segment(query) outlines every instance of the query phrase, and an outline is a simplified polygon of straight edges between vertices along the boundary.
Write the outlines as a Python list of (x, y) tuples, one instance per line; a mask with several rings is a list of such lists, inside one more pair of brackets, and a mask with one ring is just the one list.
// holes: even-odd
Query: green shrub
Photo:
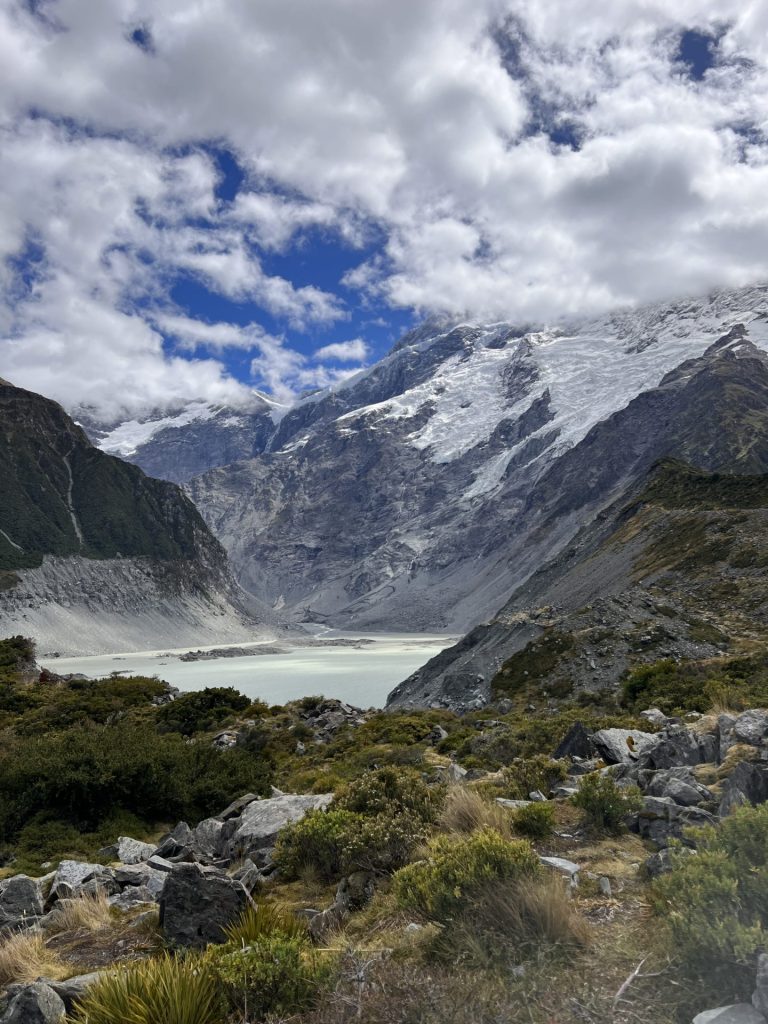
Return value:
[(277, 933), (261, 936), (257, 941), (244, 946), (233, 943), (209, 947), (203, 957), (206, 968), (222, 987), (231, 1009), (241, 1014), (244, 1021), (261, 1021), (268, 1015), (287, 1017), (309, 1008), (331, 974), (331, 964), (310, 947), (306, 938)]
[(161, 731), (178, 732), (188, 737), (198, 732), (214, 729), (227, 719), (250, 707), (252, 701), (231, 687), (213, 687), (194, 692), (184, 693), (168, 704), (160, 708), (157, 714), (158, 727)]
[(518, 809), (512, 816), (512, 824), (516, 831), (532, 839), (544, 839), (552, 834), (555, 822), (554, 807), (550, 802), (535, 802)]
[(537, 855), (526, 840), (506, 840), (496, 830), (485, 828), (464, 837), (437, 836), (430, 844), (428, 858), (403, 868), (394, 875), (394, 891), (398, 900), (404, 907), (417, 910), (440, 921), (446, 921), (466, 909), (470, 901), (491, 882), (511, 882), (538, 877), (541, 870)]
[(301, 938), (307, 935), (307, 922), (297, 917), (288, 909), (277, 904), (261, 902), (249, 905), (235, 923), (224, 928), (225, 937), (229, 943), (239, 947), (250, 945), (270, 935), (279, 934), (292, 938)]
[(428, 786), (417, 772), (406, 768), (398, 768), (391, 765), (367, 772), (347, 785), (337, 797), (336, 807), (367, 815), (387, 815), (391, 817), (404, 813), (412, 815), (426, 822), (435, 821), (440, 812), (445, 796), (445, 787)]
[(214, 973), (203, 968), (201, 960), (195, 956), (181, 959), (167, 955), (103, 973), (76, 1005), (72, 1019), (79, 1024), (208, 1024), (221, 1024), (223, 1010)]
[(502, 770), (504, 796), (513, 799), (528, 799), (531, 792), (538, 790), (547, 795), (555, 785), (563, 782), (567, 776), (566, 762), (559, 760), (555, 760), (542, 753), (525, 758), (518, 758)]
[(662, 914), (675, 952), (687, 977), (706, 994), (712, 997), (732, 996), (734, 1001), (748, 1001), (754, 984), (755, 961), (758, 952), (768, 947), (768, 803), (757, 807), (743, 807), (724, 819), (718, 827), (695, 831), (698, 852), (694, 856), (679, 854), (674, 858), (672, 872), (657, 879), (653, 887), (657, 912)]
[(584, 812), (586, 822), (594, 829), (611, 833), (620, 832), (628, 815), (640, 809), (642, 802), (640, 791), (635, 787), (620, 788), (611, 776), (593, 773), (583, 778), (579, 791), (571, 798), (573, 804)]
[(424, 823), (412, 814), (404, 813), (393, 816), (383, 814), (372, 817), (341, 808), (333, 808), (327, 811), (310, 812), (300, 821), (283, 829), (279, 836), (275, 852), (275, 861), (287, 877), (296, 877), (304, 868), (311, 867), (324, 880), (333, 881), (355, 870), (392, 872), (407, 862), (413, 850), (427, 837)]

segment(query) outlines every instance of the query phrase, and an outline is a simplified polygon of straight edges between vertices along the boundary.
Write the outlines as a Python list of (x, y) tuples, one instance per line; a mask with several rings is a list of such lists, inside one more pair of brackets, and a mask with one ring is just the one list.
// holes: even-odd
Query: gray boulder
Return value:
[(758, 958), (756, 982), (756, 988), (752, 998), (753, 1007), (759, 1012), (768, 1018), (768, 954), (762, 953)]
[(257, 850), (273, 846), (281, 829), (287, 825), (300, 820), (311, 810), (325, 810), (333, 800), (333, 793), (325, 794), (295, 795), (283, 795), (250, 803), (237, 821), (237, 828), (227, 844), (227, 856), (231, 859), (249, 856)]
[(768, 711), (764, 710), (752, 709), (744, 712), (736, 718), (733, 728), (733, 737), (736, 742), (759, 747), (768, 736)]
[(702, 1012), (693, 1019), (693, 1024), (767, 1024), (764, 1016), (756, 1011), (750, 1004), (736, 1004)]
[(166, 859), (170, 859), (183, 857), (191, 850), (194, 840), (192, 829), (186, 822), (179, 822), (172, 831), (163, 837), (155, 851), (156, 855)]
[(220, 822), (225, 822), (241, 815), (244, 809), (251, 803), (259, 799), (256, 794), (248, 793), (232, 802), (226, 809), (216, 816)]
[(659, 708), (650, 708), (640, 712), (638, 716), (645, 719), (655, 725), (662, 727), (666, 726), (670, 720)]
[(157, 846), (124, 836), (120, 836), (114, 845), (98, 852), (111, 859), (118, 860), (123, 864), (130, 865), (138, 864), (148, 860), (154, 853)]
[(45, 978), (41, 980), (58, 995), (65, 1005), (67, 1012), (71, 1012), (76, 1001), (84, 995), (88, 988), (102, 977), (103, 972), (92, 972), (87, 974), (77, 976), (61, 981), (52, 980)]
[(641, 752), (651, 743), (655, 740), (655, 735), (637, 730), (631, 730), (613, 728), (600, 730), (592, 735), (591, 740), (597, 752), (607, 764), (613, 764), (628, 763), (636, 760)]
[(24, 929), (34, 925), (42, 918), (44, 911), (41, 888), (37, 881), (25, 875), (16, 875), (0, 883), (0, 931)]
[(694, 806), (703, 802), (713, 799), (712, 793), (704, 786), (698, 782), (687, 766), (683, 766), (649, 773), (644, 773), (639, 780), (646, 794), (654, 796), (668, 797), (683, 806)]
[(84, 885), (94, 880), (114, 878), (113, 873), (103, 865), (72, 860), (64, 860), (59, 863), (54, 876), (49, 893), (49, 899), (62, 899), (69, 898), (82, 894)]
[(722, 791), (719, 812), (722, 817), (731, 813), (736, 808), (745, 804), (757, 805), (768, 801), (768, 766), (749, 762), (741, 762), (734, 769), (725, 781)]
[(719, 746), (718, 737), (712, 733), (699, 734), (682, 727), (668, 729), (652, 737), (652, 741), (643, 749), (637, 763), (641, 769), (662, 770), (686, 765), (690, 766), (717, 761)]
[(595, 750), (589, 732), (581, 722), (576, 722), (569, 730), (552, 755), (553, 759), (558, 759), (570, 757), (589, 759), (594, 756)]
[(24, 987), (12, 998), (0, 1020), (0, 1024), (61, 1024), (64, 1020), (66, 1012), (65, 1003), (49, 985), (39, 981)]
[(224, 821), (216, 818), (209, 818), (200, 822), (193, 831), (193, 848), (201, 862), (208, 862), (218, 860), (221, 851), (222, 835), (225, 826)]
[(141, 905), (150, 904), (157, 902), (157, 896), (147, 887), (143, 885), (137, 886), (128, 886), (120, 893), (108, 898), (109, 905), (121, 911), (127, 911)]
[(717, 819), (711, 814), (697, 807), (683, 807), (668, 797), (645, 796), (644, 807), (634, 817), (632, 827), (644, 838), (652, 841), (661, 848), (667, 847), (672, 839), (678, 839), (686, 841), (684, 833), (687, 828), (716, 824)]
[(160, 913), (159, 922), (167, 940), (175, 944), (188, 947), (202, 947), (210, 943), (222, 943), (225, 939), (223, 928), (235, 921), (250, 902), (250, 897), (241, 882), (228, 877), (221, 871), (194, 863), (183, 863), (172, 866), (160, 900)]

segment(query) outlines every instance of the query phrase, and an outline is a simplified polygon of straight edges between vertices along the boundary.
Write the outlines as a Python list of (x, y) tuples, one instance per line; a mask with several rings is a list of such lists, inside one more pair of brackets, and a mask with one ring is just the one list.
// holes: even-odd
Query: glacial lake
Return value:
[[(231, 644), (246, 653), (240, 656), (188, 661), (179, 660), (190, 648), (63, 658), (40, 658), (41, 666), (59, 674), (79, 673), (91, 678), (102, 678), (114, 674), (156, 676), (185, 691), (200, 690), (208, 686), (232, 686), (249, 697), (277, 705), (315, 693), (340, 699), (358, 707), (383, 707), (390, 691), (400, 682), (442, 650), (456, 641), (456, 637), (417, 634), (405, 635), (374, 634), (360, 635), (330, 632), (321, 637)], [(216, 652), (227, 648), (203, 648), (202, 652)]]

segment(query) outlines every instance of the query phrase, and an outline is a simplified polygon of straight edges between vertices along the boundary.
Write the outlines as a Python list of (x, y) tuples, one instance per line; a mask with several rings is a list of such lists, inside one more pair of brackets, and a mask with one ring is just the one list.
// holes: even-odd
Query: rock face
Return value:
[(179, 637), (179, 627), (200, 640), (207, 636), (217, 639), (251, 638), (259, 621), (272, 617), (234, 583), (226, 555), (183, 490), (172, 484), (147, 477), (140, 469), (99, 451), (56, 403), (2, 381), (0, 385), (0, 470), (4, 482), (0, 502), (0, 626), (5, 634), (35, 635), (39, 648), (74, 653), (147, 648)]
[(220, 943), (225, 941), (223, 928), (235, 921), (249, 903), (249, 896), (241, 882), (228, 877), (222, 872), (196, 864), (181, 863), (173, 866), (165, 886), (160, 902), (160, 924), (167, 940), (172, 943), (189, 947), (202, 947), (209, 943)]
[(39, 882), (24, 875), (17, 875), (0, 883), (0, 932), (32, 927), (40, 920), (44, 913), (42, 895)]

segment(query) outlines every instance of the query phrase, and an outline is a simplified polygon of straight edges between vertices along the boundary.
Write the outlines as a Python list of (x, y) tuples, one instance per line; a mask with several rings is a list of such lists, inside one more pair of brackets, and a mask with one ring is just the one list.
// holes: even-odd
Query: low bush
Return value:
[(224, 1012), (215, 973), (205, 968), (200, 958), (192, 956), (181, 959), (166, 955), (102, 974), (76, 1005), (72, 1020), (78, 1024), (209, 1024), (221, 1024)]
[(673, 871), (654, 882), (656, 907), (666, 923), (674, 952), (680, 959), (683, 971), (703, 992), (726, 1001), (748, 1001), (753, 987), (757, 953), (768, 947), (768, 803), (757, 807), (742, 807), (722, 821), (718, 827), (696, 831), (697, 855), (674, 857)]
[(287, 877), (295, 877), (309, 866), (325, 881), (333, 881), (355, 870), (370, 870), (380, 872), (392, 872), (408, 862), (413, 850), (427, 837), (424, 823), (413, 815), (405, 812), (395, 815), (379, 815), (372, 817), (341, 808), (333, 808), (327, 811), (311, 812), (300, 821), (283, 829), (279, 836), (275, 852), (275, 861)]
[(217, 727), (227, 719), (250, 708), (251, 700), (232, 687), (207, 687), (200, 691), (183, 693), (174, 700), (160, 708), (157, 714), (158, 727), (161, 731), (176, 732), (188, 736)]
[(274, 903), (261, 903), (249, 905), (236, 922), (223, 929), (228, 943), (238, 946), (246, 946), (262, 940), (266, 936), (278, 934), (294, 938), (305, 938), (308, 933), (306, 921), (295, 916), (289, 909)]
[(307, 939), (297, 935), (291, 936), (281, 932), (274, 932), (260, 937), (249, 945), (227, 944), (209, 947), (203, 957), (205, 968), (221, 987), (231, 1009), (239, 1014), (246, 1021), (262, 1021), (266, 1016), (286, 1018), (309, 1008), (330, 978), (333, 964), (310, 947)]
[(398, 900), (404, 907), (419, 911), (439, 921), (448, 921), (466, 909), (471, 901), (491, 882), (509, 882), (536, 878), (541, 870), (537, 855), (526, 840), (507, 840), (495, 830), (484, 828), (466, 837), (437, 836), (429, 845), (427, 859), (403, 868), (394, 875), (394, 891)]
[(425, 822), (432, 822), (437, 818), (445, 797), (445, 787), (428, 786), (415, 770), (386, 766), (365, 773), (348, 784), (337, 797), (336, 807), (367, 815), (387, 815), (393, 817), (403, 813), (411, 815)]
[(620, 832), (628, 815), (640, 809), (642, 802), (640, 791), (635, 787), (620, 788), (611, 776), (593, 773), (584, 777), (578, 792), (571, 798), (572, 804), (583, 811), (587, 825), (598, 831), (616, 833)]
[(518, 809), (513, 813), (512, 822), (515, 831), (532, 839), (543, 839), (549, 837), (554, 829), (555, 820), (554, 805), (548, 802), (535, 802)]

